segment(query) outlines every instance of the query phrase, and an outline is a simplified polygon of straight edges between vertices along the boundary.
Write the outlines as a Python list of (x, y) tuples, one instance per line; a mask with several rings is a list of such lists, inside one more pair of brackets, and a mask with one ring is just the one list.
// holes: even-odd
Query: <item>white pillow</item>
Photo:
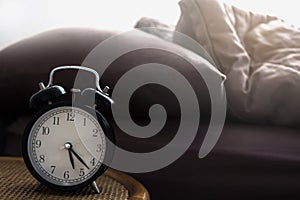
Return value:
[(180, 4), (182, 12), (182, 17), (188, 17), (190, 26), (183, 27), (182, 23), (177, 23), (177, 30), (188, 29), (183, 31), (190, 34), (196, 40), (207, 50), (214, 60), (219, 70), (227, 76), (225, 84), (229, 109), (231, 113), (243, 120), (249, 122), (279, 124), (280, 125), (300, 125), (300, 109), (299, 105), (300, 99), (300, 36), (300, 30), (291, 27), (276, 17), (254, 13), (236, 8), (225, 4), (218, 0), (182, 0)]
[[(277, 18), (272, 16), (256, 14), (236, 8), (237, 7), (230, 6), (218, 0), (183, 0), (179, 3), (180, 5), (182, 14), (182, 18), (187, 17), (190, 21), (190, 26), (182, 28), (184, 24), (178, 22), (176, 29), (182, 32), (184, 28), (184, 33), (193, 32), (189, 35), (199, 42), (208, 52), (210, 54), (221, 71), (226, 74), (228, 68), (232, 68), (233, 65), (242, 66), (250, 66), (250, 59), (242, 41), (246, 33), (252, 28), (263, 22), (268, 22), (273, 20), (277, 20)], [(191, 30), (185, 30), (187, 29), (193, 29)], [(246, 70), (244, 73), (248, 73)]]

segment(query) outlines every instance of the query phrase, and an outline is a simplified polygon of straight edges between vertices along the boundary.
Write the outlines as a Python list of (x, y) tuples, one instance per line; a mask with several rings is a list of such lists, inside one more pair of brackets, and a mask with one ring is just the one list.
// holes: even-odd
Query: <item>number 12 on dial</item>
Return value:
[(91, 183), (105, 171), (107, 167), (104, 163), (105, 159), (110, 160), (112, 156), (112, 152), (108, 147), (107, 139), (114, 141), (112, 130), (104, 117), (98, 112), (86, 106), (80, 106), (76, 107), (69, 105), (57, 104), (59, 105), (53, 105), (37, 114), (32, 121), (27, 127), (24, 134), (23, 149), (23, 155), (25, 163), (30, 171), (37, 180), (46, 185), (53, 188), (63, 190), (67, 190), (79, 188)]

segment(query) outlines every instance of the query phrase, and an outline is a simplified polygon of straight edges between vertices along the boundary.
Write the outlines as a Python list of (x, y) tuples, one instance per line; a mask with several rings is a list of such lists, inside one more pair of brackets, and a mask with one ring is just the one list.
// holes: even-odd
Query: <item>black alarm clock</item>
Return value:
[[(40, 91), (33, 95), (30, 99), (30, 107), (38, 111), (26, 127), (23, 138), (22, 150), (24, 161), (28, 169), (31, 173), (40, 183), (53, 189), (65, 191), (82, 188), (90, 184), (94, 190), (98, 193), (100, 192), (95, 180), (107, 170), (107, 164), (112, 157), (113, 153), (113, 148), (109, 148), (108, 139), (114, 144), (114, 132), (105, 116), (99, 111), (99, 107), (103, 110), (108, 109), (113, 102), (107, 94), (108, 86), (101, 90), (99, 83), (99, 74), (94, 70), (86, 67), (78, 66), (62, 66), (53, 69), (50, 73), (48, 85), (46, 87), (40, 82)], [(83, 70), (94, 74), (96, 81), (96, 89), (88, 88), (82, 90), (74, 88), (69, 92), (75, 95), (80, 95), (81, 98), (87, 98), (94, 97), (94, 104), (90, 105), (87, 103), (72, 103), (72, 100), (66, 101), (60, 101), (60, 98), (68, 94), (63, 87), (58, 85), (53, 85), (53, 79), (54, 73), (59, 70)]]

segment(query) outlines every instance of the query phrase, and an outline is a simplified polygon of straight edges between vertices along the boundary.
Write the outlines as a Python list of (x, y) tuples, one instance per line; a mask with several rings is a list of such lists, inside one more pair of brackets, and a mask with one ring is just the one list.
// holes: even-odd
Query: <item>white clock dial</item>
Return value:
[(106, 143), (104, 131), (96, 118), (84, 109), (68, 106), (62, 106), (51, 109), (40, 116), (33, 125), (30, 131), (28, 139), (27, 149), (30, 161), (38, 175), (48, 182), (60, 186), (72, 186), (80, 184), (91, 178), (100, 168), (104, 160), (106, 148)]

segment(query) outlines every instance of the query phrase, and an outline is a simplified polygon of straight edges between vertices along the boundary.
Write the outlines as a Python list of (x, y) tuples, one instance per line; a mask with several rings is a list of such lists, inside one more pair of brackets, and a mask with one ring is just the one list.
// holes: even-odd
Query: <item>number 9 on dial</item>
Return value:
[[(41, 90), (33, 95), (30, 100), (30, 107), (38, 110), (27, 126), (23, 135), (22, 150), (24, 161), (31, 174), (41, 183), (52, 188), (60, 190), (68, 190), (77, 189), (85, 186), (91, 184), (94, 190), (99, 194), (99, 190), (96, 184), (95, 179), (105, 172), (107, 165), (112, 158), (113, 154), (114, 135), (111, 127), (105, 117), (99, 110), (109, 110), (112, 102), (107, 93), (108, 87), (101, 91), (99, 84), (99, 75), (95, 70), (81, 66), (62, 66), (53, 69), (50, 73), (48, 85), (45, 87), (41, 82), (39, 85)], [(77, 97), (85, 99), (85, 101), (76, 104), (70, 100), (66, 101), (60, 100), (66, 93), (63, 87), (58, 85), (53, 85), (53, 77), (55, 72), (60, 70), (81, 70), (92, 73), (95, 78), (96, 89), (92, 88), (87, 88), (82, 91), (79, 89), (71, 89), (73, 99)]]

